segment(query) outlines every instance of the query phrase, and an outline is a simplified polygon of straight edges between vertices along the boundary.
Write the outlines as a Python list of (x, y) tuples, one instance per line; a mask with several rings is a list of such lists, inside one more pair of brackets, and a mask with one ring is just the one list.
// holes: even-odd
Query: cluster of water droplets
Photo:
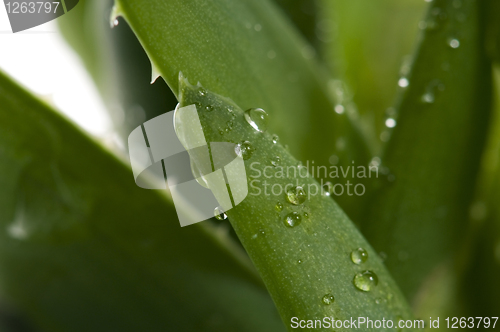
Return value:
[[(364, 270), (354, 275), (353, 281), (353, 285), (359, 290), (364, 292), (368, 292), (378, 285), (378, 276), (373, 271), (369, 270)], [(364, 263), (368, 260), (368, 253), (365, 249), (361, 248), (357, 248), (351, 252), (350, 256), (353, 263), (357, 265), (360, 265)]]
[(356, 111), (355, 107), (352, 101), (352, 96), (347, 86), (343, 81), (337, 79), (328, 81), (328, 86), (336, 102), (334, 109), (335, 113), (339, 114), (343, 114), (349, 111), (349, 114), (354, 115)]

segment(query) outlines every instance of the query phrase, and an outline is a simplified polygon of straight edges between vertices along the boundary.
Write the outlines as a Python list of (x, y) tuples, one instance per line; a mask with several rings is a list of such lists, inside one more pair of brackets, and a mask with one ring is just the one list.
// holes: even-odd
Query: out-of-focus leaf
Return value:
[[(384, 143), (375, 138), (375, 134), (380, 134), (385, 128), (383, 121), (387, 109), (393, 104), (396, 93), (400, 70), (405, 71), (408, 67), (407, 55), (413, 51), (418, 29), (418, 23), (424, 13), (427, 3), (422, 0), (409, 0), (405, 1), (395, 0), (363, 1), (339, 0), (321, 0), (320, 18), (317, 28), (317, 32), (323, 42), (325, 60), (330, 66), (336, 77), (343, 79), (350, 88), (353, 100), (356, 104), (362, 117), (371, 127), (377, 129), (372, 133), (374, 138), (369, 143), (378, 148)], [(382, 134), (383, 140), (387, 138), (387, 134)]]
[(498, 19), (500, 14), (500, 2), (493, 0), (485, 0), (484, 3), (484, 9), (486, 13), (487, 17), (487, 27), (485, 44), (486, 50), (491, 59), (498, 63), (500, 60), (500, 20)]
[(151, 64), (141, 45), (127, 24), (120, 19), (120, 24), (112, 29), (110, 28), (109, 17), (113, 4), (113, 0), (85, 0), (71, 12), (57, 20), (62, 33), (81, 58), (95, 81), (111, 115), (117, 130), (125, 137), (135, 128), (143, 122), (174, 108), (177, 102), (174, 96), (163, 80), (157, 80), (154, 84), (150, 84), (151, 78)]
[(471, 210), (471, 217), (474, 223), (472, 235), (473, 241), (469, 249), (467, 270), (462, 285), (464, 292), (469, 315), (496, 317), (500, 311), (500, 304), (498, 300), (500, 296), (500, 286), (497, 281), (500, 274), (500, 209), (498, 205), (500, 197), (500, 107), (500, 69), (497, 64), (494, 68), (495, 105), (487, 148), (483, 160), (477, 200)]
[(466, 234), (469, 207), (474, 193), (476, 177), (488, 127), (491, 99), (491, 67), (483, 51), (484, 18), (479, 9), (480, 1), (454, 1), (434, 0), (430, 8), (426, 20), (427, 29), (415, 58), (411, 74), (407, 78), (409, 84), (399, 104), (399, 117), (391, 124), (396, 126), (381, 162), (390, 171), (379, 192), (374, 195), (370, 213), (366, 216), (363, 231), (374, 248), (387, 254), (386, 264), (405, 294), (411, 300), (424, 279), (432, 275), (432, 271), (451, 259), (456, 250), (461, 247)]
[(293, 24), (301, 33), (308, 42), (317, 49), (320, 42), (317, 35), (317, 29), (319, 9), (317, 1), (303, 0), (273, 0), (283, 11)]
[(284, 329), (270, 298), (236, 246), (202, 224), (180, 228), (174, 208), (167, 197), (159, 192), (144, 190), (136, 186), (129, 168), (84, 135), (59, 115), (35, 99), (0, 73), (0, 230), (0, 295), (2, 299), (18, 308), (45, 331), (277, 331)]
[[(202, 0), (190, 1), (179, 0), (161, 1), (117, 0), (114, 14), (123, 16), (131, 26), (155, 67), (154, 72), (163, 77), (174, 93), (178, 93), (178, 75), (180, 71), (195, 82), (200, 81), (207, 89), (231, 98), (244, 109), (259, 107), (265, 109), (271, 116), (269, 126), (271, 131), (279, 135), (282, 143), (289, 145), (290, 151), (304, 162), (314, 160), (317, 164), (328, 165), (331, 154), (339, 155), (341, 163), (350, 164), (353, 159), (360, 164), (368, 161), (368, 156), (362, 139), (345, 112), (341, 116), (333, 111), (333, 97), (327, 90), (326, 80), (318, 70), (314, 49), (303, 41), (270, 1), (241, 1), (219, 0), (210, 2)], [(340, 140), (342, 144), (337, 144), (341, 151), (336, 150), (335, 145)]]
[[(229, 219), (241, 241), (260, 273), (280, 312), (283, 320), (290, 331), (294, 331), (292, 317), (333, 317), (338, 320), (365, 317), (372, 319), (392, 319), (396, 324), (400, 318), (410, 318), (411, 314), (407, 303), (378, 256), (333, 199), (323, 194), (320, 186), (288, 151), (280, 144), (273, 141), (271, 133), (256, 131), (245, 119), (244, 112), (231, 100), (212, 93), (199, 86), (192, 86), (181, 76), (179, 93), (181, 106), (196, 105), (205, 137), (208, 142), (248, 142), (243, 153), (249, 187), (248, 195), (241, 203), (227, 212)], [(181, 142), (189, 141), (191, 126), (184, 125), (187, 121), (182, 110), (177, 113), (175, 122)], [(287, 200), (285, 191), (298, 185), (303, 189), (304, 194)], [(357, 261), (351, 257), (351, 252), (358, 248), (364, 248), (369, 258)], [(355, 276), (364, 271), (371, 271), (376, 275), (371, 278)], [(203, 160), (192, 154), (193, 161), (199, 165)], [(235, 149), (227, 151), (229, 157), (236, 158)], [(313, 330), (323, 331), (332, 330), (324, 326)], [(371, 331), (375, 329), (364, 326), (362, 330)], [(207, 179), (209, 188), (215, 185)], [(366, 288), (362, 291), (353, 284)]]

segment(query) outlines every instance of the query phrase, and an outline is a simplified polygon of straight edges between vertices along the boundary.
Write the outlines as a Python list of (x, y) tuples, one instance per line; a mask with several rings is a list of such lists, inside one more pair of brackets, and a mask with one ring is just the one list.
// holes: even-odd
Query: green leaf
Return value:
[[(178, 73), (182, 72), (194, 82), (200, 81), (207, 89), (231, 98), (243, 109), (258, 107), (265, 109), (272, 116), (269, 125), (271, 130), (279, 135), (282, 143), (289, 145), (291, 152), (304, 162), (314, 160), (317, 164), (328, 165), (330, 156), (337, 153), (342, 163), (349, 165), (353, 159), (359, 164), (369, 161), (364, 142), (359, 133), (346, 114), (340, 115), (333, 111), (333, 96), (327, 90), (326, 80), (314, 58), (314, 49), (303, 41), (273, 4), (266, 1), (243, 0), (193, 1), (176, 0), (166, 1), (117, 0), (114, 15), (121, 15), (126, 19), (146, 51), (154, 67), (154, 72), (162, 76), (175, 94), (178, 92)], [(344, 143), (340, 152), (333, 147), (339, 139)]]
[[(317, 29), (318, 33), (325, 42), (323, 48), (326, 62), (332, 69), (335, 75), (345, 81), (352, 92), (352, 98), (358, 107), (363, 120), (368, 123), (373, 132), (373, 137), (370, 142), (378, 152), (387, 137), (385, 133), (384, 118), (389, 107), (392, 106), (397, 92), (396, 84), (402, 71), (408, 70), (408, 55), (412, 53), (418, 30), (418, 24), (422, 17), (428, 4), (422, 0), (382, 0), (366, 2), (343, 0), (322, 0), (321, 22)], [(378, 138), (381, 133), (383, 140)]]
[(73, 10), (57, 20), (62, 34), (79, 55), (97, 86), (112, 118), (117, 131), (126, 139), (132, 130), (146, 121), (175, 108), (177, 101), (163, 80), (158, 80), (151, 85), (150, 62), (142, 47), (128, 25), (121, 18), (119, 25), (111, 29), (109, 22), (109, 17), (114, 1), (110, 0), (84, 0)]
[(277, 331), (283, 329), (271, 300), (241, 251), (225, 237), (203, 223), (180, 229), (175, 211), (168, 197), (161, 192), (144, 190), (136, 186), (130, 169), (119, 160), (83, 134), (73, 125), (0, 73), (0, 295), (3, 300), (17, 307), (43, 331)]
[[(291, 154), (280, 143), (274, 143), (271, 134), (258, 132), (246, 121), (242, 110), (233, 101), (210, 92), (199, 86), (192, 86), (181, 76), (179, 93), (181, 106), (196, 105), (205, 137), (207, 142), (229, 142), (236, 143), (248, 141), (251, 146), (244, 155), (249, 191), (248, 195), (239, 205), (226, 212), (238, 236), (261, 275), (287, 327), (293, 332), (292, 318), (309, 319), (324, 317), (332, 317), (343, 320), (360, 317), (369, 317), (373, 319), (391, 319), (396, 323), (400, 317), (411, 318), (411, 313), (406, 302), (378, 256), (331, 197), (322, 195), (319, 183), (314, 180)], [(372, 271), (378, 276), (378, 285), (368, 282), (370, 289), (365, 292), (355, 287), (354, 279), (357, 274), (367, 270)], [(285, 190), (294, 187), (298, 183), (305, 191), (305, 202), (294, 206), (285, 196)], [(181, 111), (176, 114), (176, 126), (181, 142), (187, 142), (191, 134)], [(353, 262), (350, 255), (353, 249), (364, 248), (368, 254), (368, 261), (358, 265)], [(290, 222), (298, 222), (294, 227), (285, 226), (286, 216), (294, 217)], [(334, 296), (334, 302), (330, 304), (323, 303), (323, 296)], [(203, 162), (194, 153), (192, 157), (195, 163)], [(234, 150), (228, 151), (232, 158), (236, 157)], [(209, 188), (214, 185), (208, 181)], [(367, 331), (374, 329), (362, 328)]]
[(362, 230), (374, 248), (387, 254), (386, 264), (405, 294), (412, 299), (422, 283), (440, 265), (451, 259), (453, 255), (462, 245), (467, 232), (468, 211), (473, 197), (479, 164), (487, 133), (491, 102), (491, 67), (483, 52), (484, 20), (479, 8), (480, 1), (466, 1), (456, 2), (434, 0), (425, 19), (427, 28), (415, 57), (408, 88), (401, 93), (397, 123), (381, 162), (390, 172), (389, 179), (394, 182), (385, 181), (371, 203), (371, 210), (366, 216)]
[(500, 70), (499, 66), (494, 66), (494, 82), (495, 94), (493, 111), (487, 148), (484, 154), (476, 201), (471, 210), (471, 217), (473, 224), (467, 259), (466, 271), (463, 283), (465, 291), (465, 302), (470, 315), (496, 316), (500, 309), (498, 298), (500, 297), (500, 286), (496, 281), (500, 273), (500, 209), (498, 205), (500, 197), (500, 161), (499, 157), (500, 141), (500, 96), (499, 92)]

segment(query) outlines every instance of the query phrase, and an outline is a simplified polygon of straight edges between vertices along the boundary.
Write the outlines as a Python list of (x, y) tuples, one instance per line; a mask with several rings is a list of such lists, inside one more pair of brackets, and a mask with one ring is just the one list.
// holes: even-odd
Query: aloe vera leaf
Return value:
[(427, 29), (423, 34), (408, 80), (409, 84), (406, 90), (402, 91), (398, 109), (397, 122), (381, 162), (390, 173), (382, 188), (373, 197), (370, 211), (366, 216), (362, 230), (374, 248), (387, 254), (386, 264), (407, 297), (411, 300), (424, 280), (443, 263), (451, 259), (461, 246), (467, 232), (469, 206), (473, 198), (479, 165), (487, 134), (491, 103), (491, 66), (484, 53), (484, 22), (479, 1), (462, 1), (460, 6), (455, 2), (437, 0), (432, 3), (426, 18)]
[(174, 208), (169, 198), (161, 192), (141, 189), (135, 185), (131, 170), (120, 160), (87, 137), (72, 124), (0, 73), (0, 262), (0, 296), (2, 300), (16, 307), (41, 329), (49, 331), (158, 331), (162, 330), (189, 331), (278, 331), (284, 329), (269, 296), (263, 289), (260, 279), (235, 244), (204, 223), (183, 228), (179, 226)]
[[(392, 319), (395, 323), (401, 318), (411, 318), (410, 309), (379, 257), (332, 198), (321, 195), (318, 182), (311, 177), (305, 177), (303, 167), (300, 175), (291, 171), (283, 177), (274, 173), (289, 167), (297, 169), (299, 162), (279, 143), (274, 143), (270, 133), (256, 131), (245, 119), (243, 111), (231, 100), (213, 93), (200, 86), (192, 86), (183, 76), (180, 76), (180, 107), (196, 105), (206, 141), (235, 143), (248, 141), (252, 148), (244, 154), (249, 193), (239, 205), (227, 211), (227, 215), (239, 238), (262, 277), (288, 329), (293, 330), (293, 317), (304, 319), (320, 319), (328, 317), (357, 320), (359, 316), (374, 319)], [(288, 190), (297, 180), (307, 194), (304, 204), (293, 205), (285, 197), (283, 190), (288, 184)], [(366, 291), (362, 291), (354, 285), (354, 279), (357, 274), (368, 270), (373, 271), (378, 277), (378, 286), (365, 279)], [(176, 125), (180, 128), (178, 135), (189, 149), (188, 138), (193, 135), (183, 123), (188, 123), (180, 110), (176, 117)], [(353, 263), (350, 252), (358, 248), (366, 249), (369, 259), (360, 265)], [(293, 227), (286, 226), (284, 221), (287, 215), (295, 212), (294, 220), (301, 223)], [(334, 297), (333, 303), (327, 305), (322, 298), (330, 294)], [(203, 163), (194, 153), (192, 157), (195, 163)], [(360, 278), (355, 281), (360, 286)], [(271, 193), (273, 187), (276, 194)], [(374, 330), (366, 327), (366, 331)]]
[[(114, 14), (125, 18), (137, 36), (154, 66), (154, 71), (164, 79), (176, 95), (178, 91), (178, 73), (182, 72), (194, 82), (200, 81), (207, 89), (231, 98), (244, 109), (258, 107), (265, 109), (272, 117), (269, 126), (280, 138), (282, 143), (288, 145), (292, 153), (305, 162), (315, 160), (318, 164), (329, 165), (329, 157), (338, 152), (341, 162), (348, 164), (354, 159), (357, 163), (367, 162), (369, 157), (362, 137), (346, 114), (340, 115), (333, 111), (333, 97), (327, 91), (326, 79), (319, 69), (313, 50), (288, 23), (274, 5), (268, 1), (231, 1), (227, 0), (211, 1), (161, 1), (117, 0)], [(340, 138), (346, 141), (342, 151), (335, 151), (335, 142)]]

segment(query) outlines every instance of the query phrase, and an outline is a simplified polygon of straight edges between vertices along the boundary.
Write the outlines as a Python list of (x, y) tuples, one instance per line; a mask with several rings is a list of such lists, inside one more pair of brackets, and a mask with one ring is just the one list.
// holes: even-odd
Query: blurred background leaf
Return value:
[(357, 106), (365, 128), (369, 131), (371, 148), (378, 153), (388, 138), (384, 124), (385, 117), (390, 114), (397, 92), (397, 84), (399, 77), (407, 72), (411, 63), (410, 57), (414, 50), (420, 24), (428, 4), (422, 0), (381, 0), (372, 2), (343, 0), (325, 0), (319, 1), (321, 10), (316, 28), (316, 33), (321, 43), (323, 56), (335, 77), (343, 80), (349, 88), (349, 93), (353, 101)]
[(157, 331), (164, 330), (187, 331), (278, 331), (284, 329), (270, 298), (246, 257), (224, 234), (218, 233), (204, 223), (180, 229), (175, 211), (168, 197), (157, 191), (143, 190), (135, 185), (130, 169), (45, 105), (34, 98), (4, 75), (0, 74), (0, 227), (0, 293), (2, 300), (26, 314), (29, 320), (45, 331)]
[(473, 199), (478, 170), (487, 135), (491, 101), (491, 65), (484, 54), (484, 20), (479, 1), (454, 1), (434, 0), (431, 5), (425, 21), (426, 28), (411, 71), (403, 85), (409, 86), (401, 91), (401, 99), (398, 105), (399, 116), (394, 115), (391, 125), (396, 126), (382, 158), (382, 166), (388, 173), (379, 190), (374, 196), (363, 226), (363, 232), (374, 247), (387, 255), (386, 264), (407, 297), (412, 300), (426, 279), (432, 277), (437, 269), (450, 262), (461, 247), (467, 235), (469, 208)]
[(78, 54), (96, 83), (113, 121), (115, 128), (125, 140), (131, 131), (144, 122), (166, 112), (174, 109), (178, 102), (163, 80), (157, 80), (151, 85), (151, 64), (146, 54), (128, 25), (123, 20), (119, 26), (111, 29), (109, 19), (114, 0), (84, 0), (68, 14), (61, 17), (57, 20), (62, 34)]

